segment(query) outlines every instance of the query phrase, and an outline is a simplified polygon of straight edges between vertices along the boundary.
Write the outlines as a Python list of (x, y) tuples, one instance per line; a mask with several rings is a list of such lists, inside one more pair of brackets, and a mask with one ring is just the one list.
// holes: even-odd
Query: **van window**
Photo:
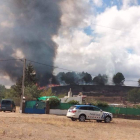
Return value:
[(100, 111), (100, 109), (95, 107), (94, 106), (94, 111)]
[(83, 110), (87, 110), (87, 107), (81, 107), (78, 109)]
[(94, 111), (94, 108), (92, 107), (88, 107), (88, 109), (86, 110)]
[(6, 105), (10, 105), (11, 103), (11, 101), (5, 100), (3, 100), (1, 104)]

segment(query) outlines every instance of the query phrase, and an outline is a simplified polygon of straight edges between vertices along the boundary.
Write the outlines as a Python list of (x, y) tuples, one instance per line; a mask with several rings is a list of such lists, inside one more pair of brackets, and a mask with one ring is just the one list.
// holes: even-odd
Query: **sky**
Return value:
[[(57, 34), (52, 37), (54, 41), (58, 47), (54, 66), (59, 67), (73, 71), (80, 72), (84, 71), (90, 73), (93, 77), (99, 74), (107, 74), (109, 78), (109, 84), (112, 84), (112, 80), (113, 75), (119, 72), (123, 73), (125, 80), (125, 86), (138, 86), (137, 82), (140, 77), (140, 42), (139, 38), (140, 34), (140, 0), (66, 0), (62, 2), (61, 1), (60, 6), (62, 14), (61, 19), (61, 25)], [(0, 84), (5, 84), (8, 88), (13, 83), (8, 76), (0, 75)], [(54, 74), (63, 71), (60, 69), (54, 69)], [(1, 27), (3, 23), (5, 26), (9, 24), (8, 23), (1, 22)], [(18, 57), (21, 55), (17, 52)]]
[[(54, 39), (58, 46), (57, 56), (55, 60), (55, 65), (64, 68), (71, 70), (80, 72), (84, 71), (90, 73), (93, 77), (99, 74), (107, 74), (109, 78), (109, 83), (112, 84), (112, 76), (118, 72), (122, 72), (126, 80), (124, 85), (129, 86), (138, 86), (137, 82), (140, 77), (140, 42), (139, 38), (140, 34), (140, 0), (76, 0), (75, 5), (69, 4), (71, 0), (67, 0), (63, 5), (64, 7), (62, 11), (63, 13), (61, 20), (62, 24), (59, 30), (59, 35), (54, 37)], [(56, 69), (55, 74), (62, 70)]]

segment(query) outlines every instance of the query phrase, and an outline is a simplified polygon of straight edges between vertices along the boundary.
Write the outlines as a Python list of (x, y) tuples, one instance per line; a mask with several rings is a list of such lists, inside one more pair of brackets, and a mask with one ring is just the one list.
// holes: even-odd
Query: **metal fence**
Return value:
[(140, 115), (140, 109), (131, 108), (127, 108), (115, 107), (100, 107), (102, 110), (110, 112), (114, 114), (118, 114), (131, 115)]
[[(103, 107), (99, 106), (99, 108), (100, 108), (104, 111), (110, 112), (114, 114), (118, 114), (131, 115), (139, 115), (140, 117), (140, 109), (131, 108), (127, 108), (115, 107)], [(72, 105), (72, 104), (65, 103), (61, 103), (57, 106), (53, 107), (50, 108), (53, 109), (60, 109), (65, 110), (69, 109)]]
[(57, 106), (51, 106), (50, 109), (57, 109), (66, 110), (70, 108), (73, 104), (65, 103), (61, 103)]
[[(45, 102), (37, 101), (26, 101), (25, 106), (25, 113), (35, 113), (44, 114), (45, 112), (46, 107), (46, 103)], [(103, 107), (99, 106), (99, 108), (100, 108), (104, 111), (110, 112), (114, 114), (118, 114), (131, 115), (140, 116), (140, 109), (130, 108), (113, 107)], [(58, 109), (65, 110), (69, 109), (72, 105), (73, 107), (73, 104), (65, 103), (61, 103), (57, 106), (50, 106), (50, 109)]]

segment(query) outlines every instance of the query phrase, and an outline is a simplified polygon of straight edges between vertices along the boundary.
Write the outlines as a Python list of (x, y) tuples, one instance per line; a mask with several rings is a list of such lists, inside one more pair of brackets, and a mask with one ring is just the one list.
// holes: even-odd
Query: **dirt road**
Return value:
[(80, 140), (132, 140), (139, 140), (140, 138), (140, 121), (136, 120), (114, 119), (113, 122), (106, 124), (108, 123), (97, 123), (96, 121), (92, 121), (80, 122), (79, 121), (73, 122), (69, 119), (64, 116), (47, 115), (43, 114), (44, 115), (32, 114), (25, 114), (6, 112), (0, 112), (0, 139), (3, 140), (16, 140), (20, 139), (33, 140), (75, 140), (73, 139)]

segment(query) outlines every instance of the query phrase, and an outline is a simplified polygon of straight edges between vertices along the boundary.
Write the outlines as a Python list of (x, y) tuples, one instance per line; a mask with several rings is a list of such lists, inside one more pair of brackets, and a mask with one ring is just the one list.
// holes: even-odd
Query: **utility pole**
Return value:
[(26, 63), (26, 59), (24, 59), (23, 70), (22, 84), (22, 92), (20, 104), (20, 113), (22, 113), (23, 102), (24, 94), (24, 87), (25, 79), (25, 75)]

